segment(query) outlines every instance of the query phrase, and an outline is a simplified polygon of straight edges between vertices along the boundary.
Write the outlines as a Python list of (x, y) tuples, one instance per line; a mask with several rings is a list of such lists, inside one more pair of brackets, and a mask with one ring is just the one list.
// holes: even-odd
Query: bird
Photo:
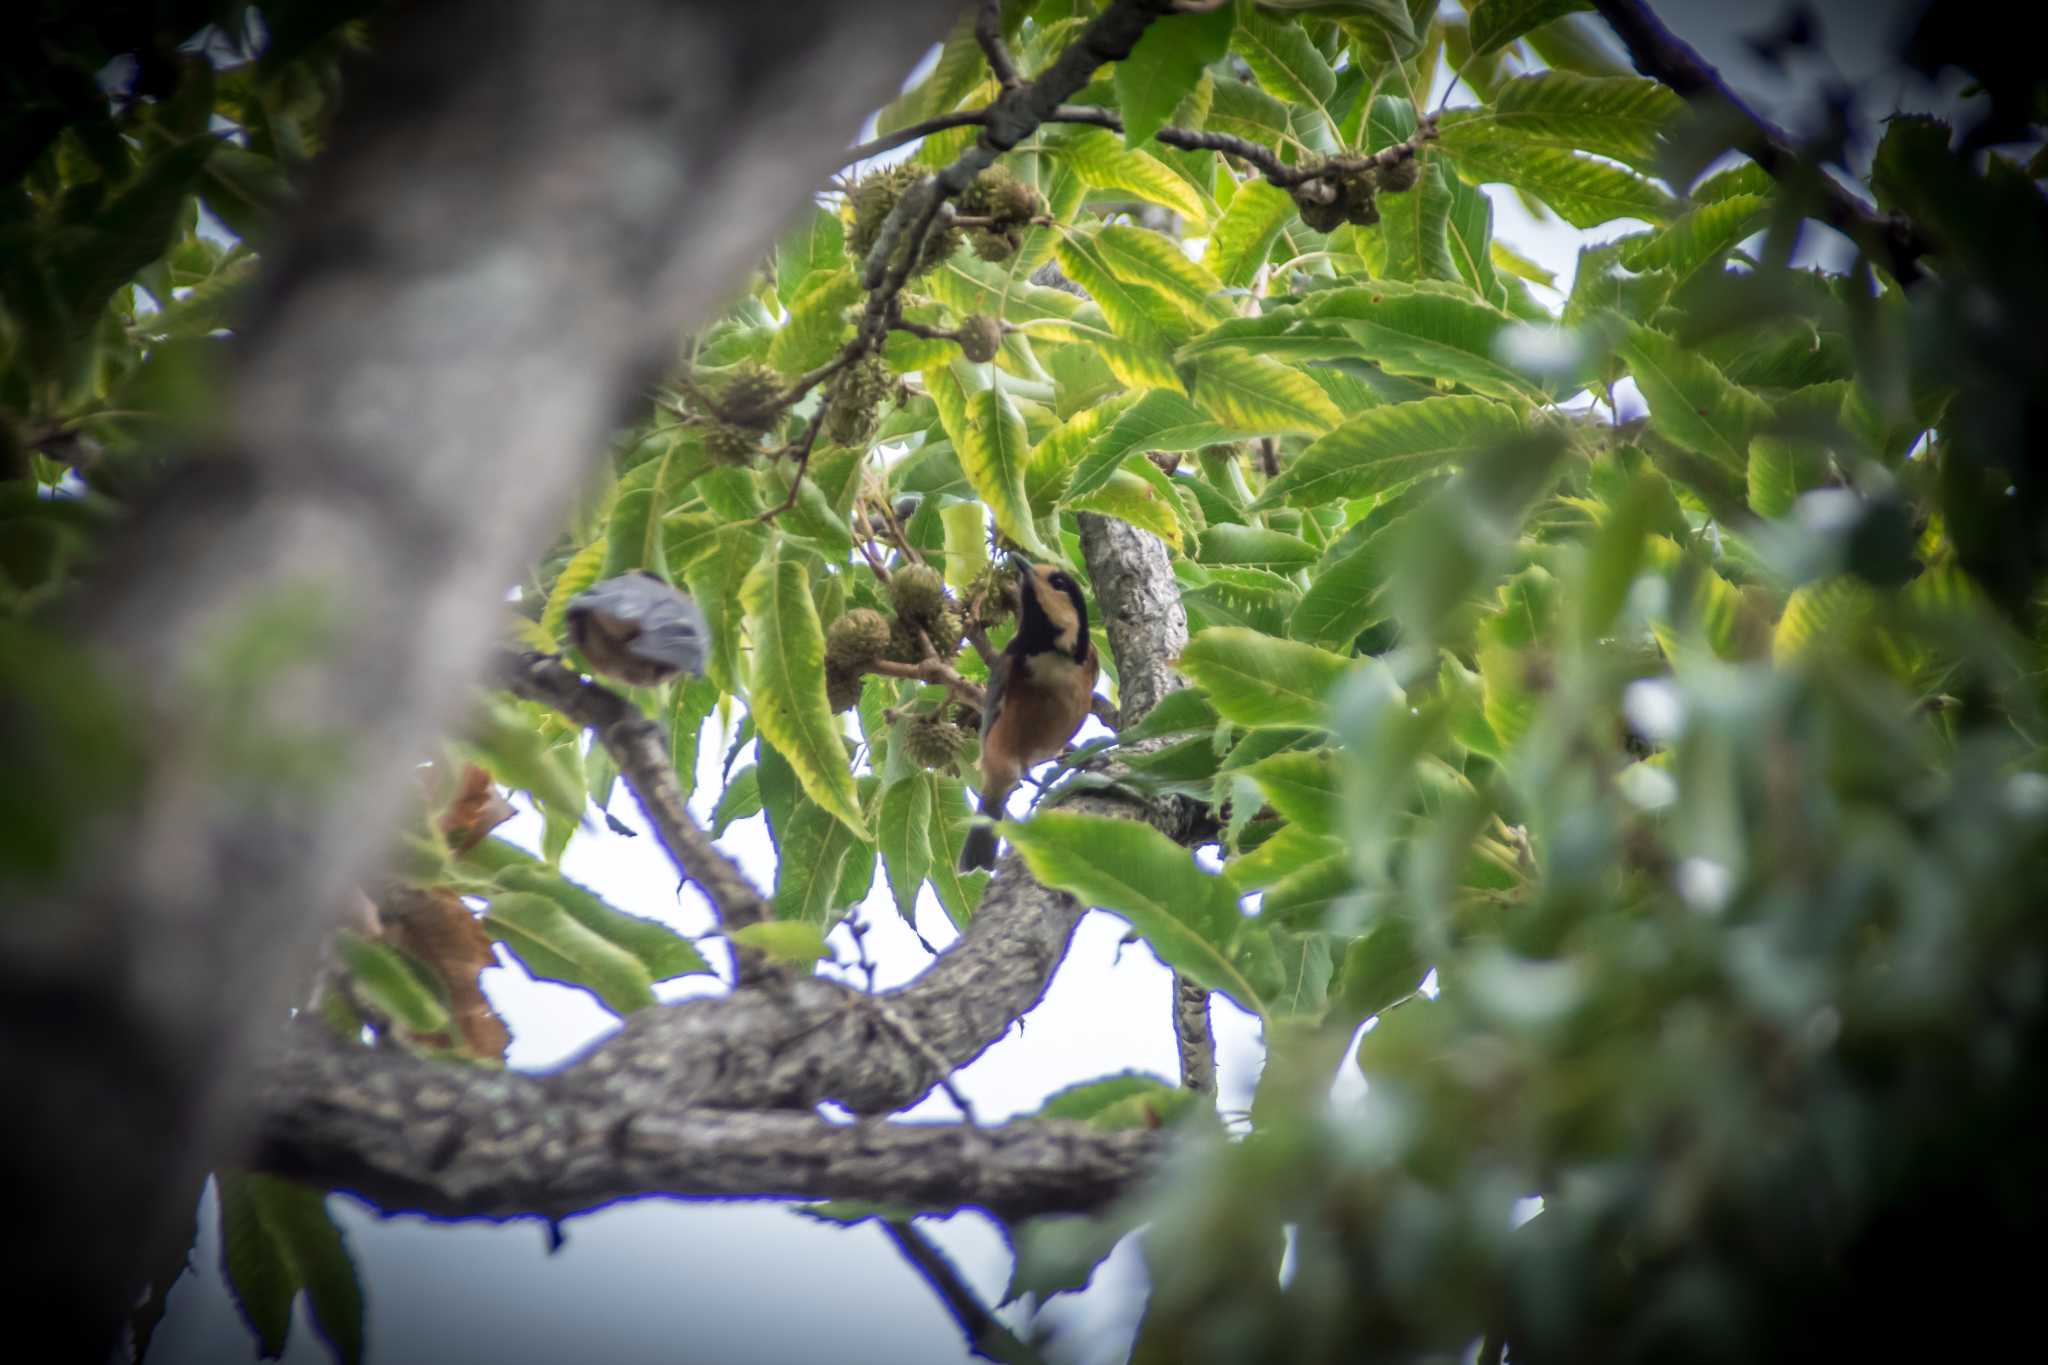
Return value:
[(998, 840), (991, 821), (1002, 818), (1006, 800), (1027, 768), (1058, 755), (1091, 711), (1100, 662), (1089, 635), (1089, 617), (1081, 589), (1068, 573), (1054, 564), (1020, 566), (1017, 631), (992, 668), (983, 708), (979, 808), (986, 820), (970, 828), (961, 854), (960, 869), (994, 868)]
[(684, 673), (699, 675), (703, 670), (708, 641), (706, 618), (693, 600), (650, 571), (636, 570), (591, 586), (571, 600), (565, 616), (570, 639), (595, 672), (637, 687), (659, 684)]

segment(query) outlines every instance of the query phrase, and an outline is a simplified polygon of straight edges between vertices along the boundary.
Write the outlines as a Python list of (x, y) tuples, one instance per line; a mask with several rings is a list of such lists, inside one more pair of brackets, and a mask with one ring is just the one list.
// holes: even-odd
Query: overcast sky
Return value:
[[(506, 1365), (579, 1359), (602, 1365), (672, 1362), (887, 1361), (904, 1365), (965, 1359), (961, 1335), (941, 1305), (874, 1227), (823, 1226), (776, 1205), (640, 1201), (569, 1220), (564, 1247), (550, 1255), (541, 1224), (439, 1223), (416, 1217), (383, 1218), (351, 1198), (329, 1201), (347, 1233), (366, 1294), (371, 1365), (430, 1360), (441, 1365)], [(1034, 1109), (1054, 1089), (1127, 1068), (1177, 1074), (1168, 1016), (1169, 975), (1142, 945), (1122, 945), (1123, 923), (1098, 912), (1086, 918), (1042, 1005), (956, 1079), (985, 1123)], [(1756, 61), (1737, 36), (1766, 28), (1782, 10), (1776, 0), (1664, 0), (1658, 12), (1772, 114), (1798, 129), (1817, 120), (1818, 92), (1833, 71), (1860, 85), (1877, 112), (1942, 105), (1960, 82), (1935, 89), (1897, 74), (1885, 54), (1910, 0), (1815, 5), (1830, 58), (1776, 75)], [(622, 785), (611, 810), (642, 836), (581, 833), (564, 859), (564, 871), (624, 909), (699, 934), (711, 921), (694, 889), (677, 894), (674, 874)], [(153, 1365), (253, 1360), (256, 1348), (224, 1294), (215, 1208), (208, 1192), (191, 1271), (178, 1283), (150, 1359)], [(511, 963), (486, 975), (485, 988), (513, 1030), (512, 1066), (545, 1070), (589, 1046), (617, 1022), (582, 992), (533, 981)], [(1038, 1321), (1057, 1330), (1048, 1354), (1071, 1363), (1121, 1360), (1136, 1322), (1143, 1271), (1127, 1241), (1085, 1290), (1042, 1307)], [(1496, 235), (1554, 272), (1567, 288), (1579, 247), (1632, 229), (1622, 222), (1583, 234), (1555, 221), (1539, 223), (1496, 186)], [(991, 1303), (1008, 1279), (1009, 1256), (990, 1221), (966, 1214), (920, 1223)], [(1261, 1059), (1255, 1022), (1220, 1000), (1215, 1007), (1222, 1107), (1246, 1107)], [(884, 987), (910, 979), (930, 958), (897, 916), (880, 874), (864, 911)], [(773, 886), (773, 854), (759, 816), (736, 824), (721, 841), (761, 886)], [(719, 790), (724, 743), (706, 741), (693, 811), (706, 822)], [(300, 1311), (285, 1360), (313, 1365), (328, 1359)], [(955, 935), (927, 888), (919, 905), (919, 932), (941, 948)], [(526, 813), (500, 832), (532, 848), (540, 822)], [(953, 1105), (937, 1092), (907, 1118), (952, 1118)], [(719, 987), (701, 976), (661, 987), (665, 999)], [(1355, 1102), (1364, 1085), (1348, 1067), (1338, 1101)], [(854, 953), (843, 929), (832, 940), (850, 962)]]

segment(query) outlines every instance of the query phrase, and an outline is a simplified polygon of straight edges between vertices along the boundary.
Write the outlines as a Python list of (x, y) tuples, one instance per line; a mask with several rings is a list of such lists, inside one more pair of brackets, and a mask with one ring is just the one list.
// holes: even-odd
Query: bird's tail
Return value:
[(960, 870), (993, 869), (996, 863), (998, 839), (993, 822), (978, 822), (970, 827), (965, 839), (960, 862)]

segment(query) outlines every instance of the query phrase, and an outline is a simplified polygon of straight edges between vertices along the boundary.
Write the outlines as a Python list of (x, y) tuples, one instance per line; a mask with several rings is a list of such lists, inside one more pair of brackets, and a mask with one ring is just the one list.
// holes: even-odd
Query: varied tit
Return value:
[[(1089, 634), (1088, 614), (1081, 590), (1071, 576), (1054, 565), (1037, 565), (1020, 572), (1017, 631), (991, 671), (982, 723), (980, 810), (990, 820), (1002, 819), (1007, 798), (1027, 769), (1059, 754), (1090, 713), (1100, 664)], [(991, 824), (977, 823), (968, 833), (961, 859), (962, 870), (994, 867), (998, 839)]]
[(693, 600), (650, 572), (637, 570), (592, 586), (571, 600), (565, 616), (570, 639), (595, 671), (635, 686), (657, 685), (682, 673), (702, 673), (708, 639), (705, 619)]

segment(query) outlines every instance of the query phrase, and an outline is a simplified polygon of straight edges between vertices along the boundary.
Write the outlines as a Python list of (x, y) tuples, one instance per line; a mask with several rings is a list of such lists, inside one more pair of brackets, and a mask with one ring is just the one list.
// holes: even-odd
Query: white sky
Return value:
[[(486, 1365), (585, 1359), (612, 1365), (708, 1361), (952, 1362), (967, 1358), (960, 1334), (941, 1304), (872, 1225), (848, 1229), (814, 1223), (777, 1204), (641, 1201), (569, 1220), (563, 1248), (550, 1256), (541, 1224), (446, 1223), (411, 1216), (385, 1219), (355, 1200), (337, 1196), (329, 1203), (347, 1233), (366, 1294), (371, 1365), (413, 1361)], [(1054, 1089), (1128, 1068), (1176, 1076), (1167, 972), (1142, 944), (1120, 945), (1124, 924), (1099, 912), (1086, 917), (1041, 1006), (955, 1079), (986, 1123), (1035, 1109)], [(611, 811), (642, 834), (580, 833), (562, 868), (618, 906), (695, 935), (711, 927), (704, 903), (693, 888), (677, 894), (675, 876), (622, 784)], [(1815, 107), (1818, 66), (1775, 78), (1734, 37), (1762, 29), (1781, 11), (1777, 0), (1668, 0), (1659, 12), (1771, 114), (1797, 129)], [(553, 1067), (599, 1039), (616, 1021), (583, 992), (532, 980), (513, 963), (486, 975), (486, 989), (514, 1032), (510, 1064), (527, 1070)], [(254, 1346), (227, 1299), (219, 1270), (217, 1215), (208, 1192), (191, 1273), (179, 1282), (150, 1359), (153, 1364), (254, 1359)], [(1037, 1317), (1056, 1334), (1046, 1350), (1055, 1362), (1117, 1361), (1124, 1356), (1140, 1309), (1143, 1269), (1127, 1240), (1083, 1292), (1057, 1297)], [(1579, 247), (1635, 228), (1622, 221), (1583, 234), (1555, 220), (1536, 222), (1513, 196), (1492, 186), (1497, 236), (1570, 282)], [(1905, 0), (1820, 8), (1827, 47), (1845, 75), (1861, 80), (1888, 69), (1881, 55)], [(976, 1213), (920, 1223), (991, 1304), (1007, 1282), (1010, 1258), (994, 1225)], [(1255, 1021), (1220, 1000), (1214, 1005), (1222, 1108), (1245, 1109), (1262, 1059)], [(909, 980), (930, 958), (897, 916), (879, 870), (864, 913), (882, 986)], [(762, 816), (735, 824), (720, 843), (761, 886), (772, 887), (774, 863)], [(725, 744), (706, 734), (693, 810), (706, 823), (718, 794)], [(1927, 108), (1955, 90), (1893, 79), (1865, 90), (1887, 104)], [(920, 897), (918, 930), (939, 948), (956, 936), (927, 888)], [(300, 1308), (285, 1359), (295, 1365), (327, 1361)], [(906, 1119), (951, 1120), (954, 1106), (937, 1091)], [(532, 848), (541, 824), (527, 812), (499, 832)], [(665, 1000), (721, 988), (700, 976), (659, 987)], [(1336, 1099), (1355, 1102), (1365, 1087), (1347, 1064)], [(842, 928), (830, 940), (850, 965), (853, 945)], [(1014, 1307), (1003, 1315), (1017, 1328), (1024, 1316)]]

